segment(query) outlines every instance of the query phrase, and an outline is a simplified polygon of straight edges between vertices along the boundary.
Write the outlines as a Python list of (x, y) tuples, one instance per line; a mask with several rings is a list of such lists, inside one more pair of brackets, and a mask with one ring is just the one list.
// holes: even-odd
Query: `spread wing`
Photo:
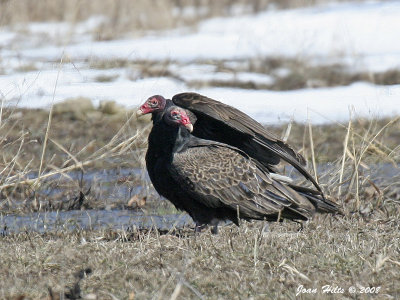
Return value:
[[(306, 162), (303, 156), (296, 152), (287, 144), (269, 132), (259, 123), (238, 109), (215, 100), (196, 93), (182, 93), (174, 96), (172, 100), (175, 104), (189, 110), (195, 114), (197, 118), (197, 122), (194, 126), (196, 130), (202, 130), (202, 138), (213, 139), (212, 135), (224, 138), (223, 142), (239, 148), (264, 165), (276, 165), (282, 159), (292, 165), (304, 176), (313, 183), (318, 190), (321, 191), (319, 185), (303, 166)], [(241, 144), (238, 144), (241, 136), (246, 137)], [(214, 126), (217, 120), (219, 126)]]
[(247, 218), (255, 218), (262, 219), (271, 216), (278, 216), (281, 212), (283, 217), (291, 217), (297, 219), (308, 219), (313, 213), (315, 208), (309, 201), (295, 192), (291, 188), (271, 179), (269, 175), (258, 168), (255, 163), (239, 150), (218, 143), (212, 144), (208, 141), (200, 145), (192, 146), (181, 152), (175, 153), (170, 170), (171, 174), (180, 185), (188, 191), (192, 197), (209, 207), (227, 207), (235, 211), (239, 209), (241, 216)]

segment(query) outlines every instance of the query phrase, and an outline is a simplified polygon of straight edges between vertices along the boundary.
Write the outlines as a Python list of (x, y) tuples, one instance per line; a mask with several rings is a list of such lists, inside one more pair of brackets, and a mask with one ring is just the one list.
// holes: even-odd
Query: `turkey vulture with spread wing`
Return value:
[(138, 116), (145, 114), (152, 113), (153, 124), (161, 119), (166, 109), (173, 105), (185, 108), (194, 127), (193, 135), (200, 138), (211, 140), (227, 144), (238, 148), (257, 161), (262, 167), (271, 172), (278, 172), (275, 166), (279, 163), (281, 159), (290, 164), (300, 172), (304, 177), (312, 182), (319, 192), (318, 194), (323, 195), (321, 188), (315, 180), (304, 167), (305, 163), (305, 159), (298, 153), (293, 150), (290, 146), (270, 133), (258, 122), (239, 110), (233, 107), (196, 93), (183, 93), (173, 96), (172, 100), (166, 99), (163, 96), (157, 95), (150, 97), (137, 111)]
[(149, 144), (146, 156), (146, 165), (151, 180), (158, 193), (168, 199), (179, 209), (186, 211), (195, 221), (197, 231), (209, 224), (214, 225), (213, 232), (217, 233), (217, 223), (222, 220), (230, 220), (238, 225), (238, 218), (276, 221), (285, 218), (296, 220), (308, 220), (323, 203), (325, 211), (333, 212), (337, 211), (337, 206), (319, 195), (308, 195), (307, 189), (296, 192), (295, 189), (278, 180), (273, 179), (270, 174), (243, 151), (233, 146), (210, 140), (201, 139), (190, 134), (193, 127), (185, 109), (175, 106), (170, 106), (153, 126), (149, 136)]

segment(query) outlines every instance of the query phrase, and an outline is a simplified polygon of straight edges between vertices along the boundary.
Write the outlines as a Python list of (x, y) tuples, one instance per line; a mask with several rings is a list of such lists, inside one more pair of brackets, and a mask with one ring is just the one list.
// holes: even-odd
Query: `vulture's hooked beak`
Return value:
[(194, 131), (193, 130), (193, 125), (190, 123), (184, 125), (189, 131), (190, 132)]
[(144, 113), (140, 107), (136, 112), (136, 117), (138, 118), (142, 116), (143, 114), (144, 116)]

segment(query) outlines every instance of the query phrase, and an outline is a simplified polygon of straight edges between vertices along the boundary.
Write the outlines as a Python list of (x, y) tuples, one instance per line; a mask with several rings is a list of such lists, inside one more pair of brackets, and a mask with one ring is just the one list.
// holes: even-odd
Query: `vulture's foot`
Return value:
[(196, 223), (195, 228), (195, 233), (199, 233), (202, 232), (203, 229), (207, 227), (207, 226), (206, 224), (202, 224)]

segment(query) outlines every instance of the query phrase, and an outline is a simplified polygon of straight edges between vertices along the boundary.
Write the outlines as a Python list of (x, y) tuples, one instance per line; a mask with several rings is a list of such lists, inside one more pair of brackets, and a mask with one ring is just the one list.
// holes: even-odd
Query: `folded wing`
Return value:
[(196, 93), (182, 93), (174, 96), (172, 100), (175, 104), (191, 111), (197, 118), (193, 134), (201, 138), (210, 139), (232, 145), (240, 149), (256, 160), (267, 169), (271, 171), (275, 170), (274, 166), (279, 163), (281, 159), (290, 164), (300, 172), (306, 178), (311, 181), (318, 191), (323, 192), (315, 180), (304, 167), (306, 162), (303, 156), (296, 152), (287, 144), (269, 132), (259, 123), (238, 109), (215, 100)]
[(200, 145), (190, 146), (184, 151), (175, 153), (170, 170), (171, 174), (181, 187), (187, 191), (192, 198), (211, 208), (218, 208), (225, 207), (230, 210), (239, 211), (241, 218), (277, 220), (278, 216), (293, 219), (309, 219), (316, 209), (311, 202), (294, 191), (289, 187), (274, 180), (257, 166), (247, 155), (238, 149), (217, 143), (206, 142)]

